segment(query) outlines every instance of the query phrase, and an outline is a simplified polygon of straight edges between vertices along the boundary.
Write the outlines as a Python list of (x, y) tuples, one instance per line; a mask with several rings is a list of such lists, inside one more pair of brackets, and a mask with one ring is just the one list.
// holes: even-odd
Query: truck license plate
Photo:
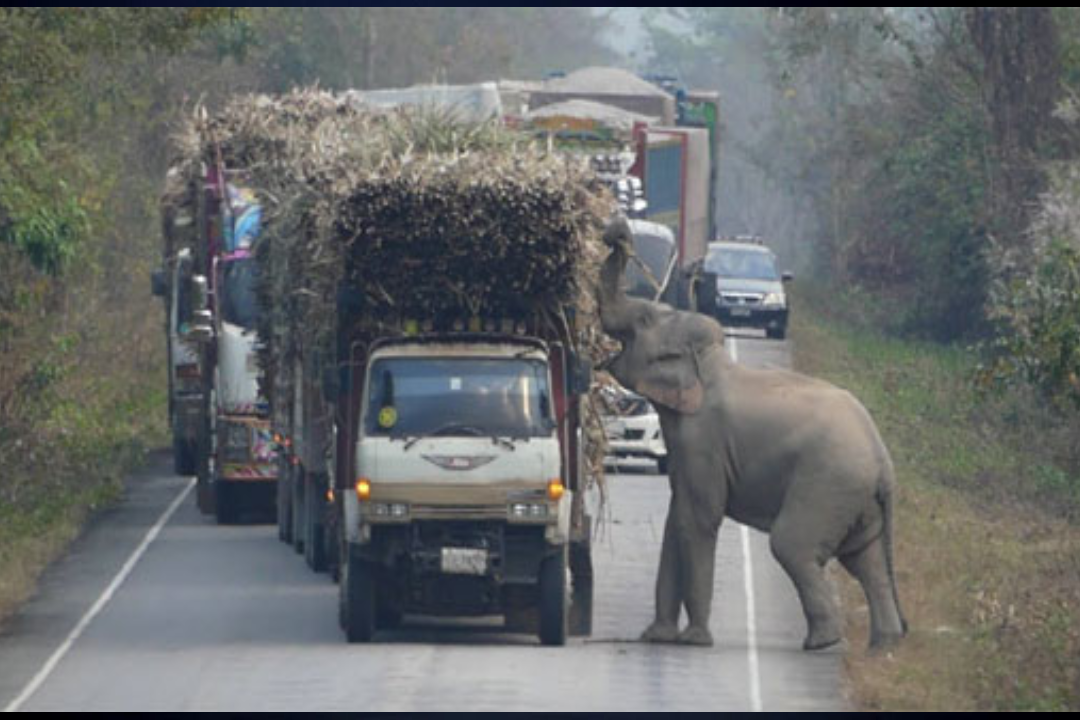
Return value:
[(485, 575), (487, 568), (487, 551), (482, 549), (443, 547), (441, 551), (441, 572), (448, 574)]
[(730, 310), (733, 317), (750, 317), (751, 313), (750, 309), (740, 308), (734, 308)]

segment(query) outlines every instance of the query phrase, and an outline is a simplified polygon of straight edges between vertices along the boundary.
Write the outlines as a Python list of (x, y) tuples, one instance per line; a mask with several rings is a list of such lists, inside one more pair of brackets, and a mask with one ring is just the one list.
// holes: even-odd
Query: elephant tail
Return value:
[(876, 498), (881, 508), (883, 520), (883, 537), (887, 568), (892, 593), (897, 614), (900, 620), (902, 630), (905, 635), (908, 631), (908, 623), (901, 610), (895, 572), (893, 552), (893, 519), (894, 505), (893, 490), (894, 486), (892, 465), (888, 462), (887, 469), (883, 471)]

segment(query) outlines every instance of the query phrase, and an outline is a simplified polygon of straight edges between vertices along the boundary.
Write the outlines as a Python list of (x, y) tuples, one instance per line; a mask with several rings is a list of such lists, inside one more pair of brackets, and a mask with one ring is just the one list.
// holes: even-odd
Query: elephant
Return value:
[[(668, 449), (670, 498), (655, 589), (655, 619), (642, 635), (644, 641), (713, 645), (709, 624), (713, 592), (716, 540), (724, 517), (768, 533), (771, 552), (795, 585), (807, 623), (804, 650), (826, 649), (843, 638), (839, 613), (824, 568), (833, 556), (860, 583), (870, 607), (870, 649), (890, 648), (908, 631), (900, 609), (892, 558), (894, 467), (871, 416), (852, 394), (826, 382), (785, 370), (751, 368), (736, 364), (724, 349), (725, 335), (719, 323), (709, 316), (627, 296), (621, 282), (632, 247), (629, 224), (620, 217), (609, 224), (603, 236), (611, 250), (602, 267), (596, 293), (602, 330), (622, 344), (622, 350), (601, 365), (621, 384), (648, 398), (655, 405)], [(678, 622), (685, 606), (688, 626), (680, 632)]]

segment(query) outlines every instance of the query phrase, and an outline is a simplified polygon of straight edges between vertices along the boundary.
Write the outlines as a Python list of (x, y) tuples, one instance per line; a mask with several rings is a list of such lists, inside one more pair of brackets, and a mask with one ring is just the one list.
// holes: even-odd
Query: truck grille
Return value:
[(627, 428), (624, 433), (624, 439), (629, 440), (642, 440), (644, 437), (644, 429), (631, 429)]
[(444, 519), (500, 519), (505, 520), (507, 516), (507, 509), (505, 505), (492, 506), (488, 505), (417, 505), (413, 504), (410, 509), (411, 514), (417, 518)]

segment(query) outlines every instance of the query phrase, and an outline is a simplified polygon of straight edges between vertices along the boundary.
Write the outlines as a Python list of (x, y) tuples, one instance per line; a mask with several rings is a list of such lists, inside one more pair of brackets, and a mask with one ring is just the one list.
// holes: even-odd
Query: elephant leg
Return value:
[(840, 558), (841, 563), (850, 574), (858, 580), (865, 594), (870, 609), (870, 649), (877, 650), (887, 648), (896, 644), (904, 634), (904, 626), (897, 603), (893, 580), (889, 572), (883, 536), (879, 536), (864, 548)]
[(804, 517), (794, 517), (782, 511), (773, 526), (770, 538), (770, 547), (774, 556), (794, 583), (801, 603), (808, 627), (807, 635), (803, 646), (805, 650), (820, 650), (835, 644), (841, 640), (841, 625), (836, 601), (824, 571), (827, 560), (832, 557), (839, 542), (822, 537), (823, 533), (816, 523), (807, 522)]
[(674, 519), (674, 500), (672, 500), (666, 519), (659, 568), (655, 590), (655, 619), (642, 635), (640, 639), (651, 642), (674, 642), (678, 636), (678, 619), (683, 600), (682, 564), (679, 557), (679, 547), (676, 535), (676, 523)]
[(694, 526), (683, 531), (680, 538), (685, 567), (684, 576), (684, 601), (689, 621), (687, 628), (679, 635), (678, 642), (686, 644), (709, 646), (713, 645), (713, 640), (709, 626), (714, 586), (715, 552), (719, 526), (713, 528), (711, 524), (704, 527)]

